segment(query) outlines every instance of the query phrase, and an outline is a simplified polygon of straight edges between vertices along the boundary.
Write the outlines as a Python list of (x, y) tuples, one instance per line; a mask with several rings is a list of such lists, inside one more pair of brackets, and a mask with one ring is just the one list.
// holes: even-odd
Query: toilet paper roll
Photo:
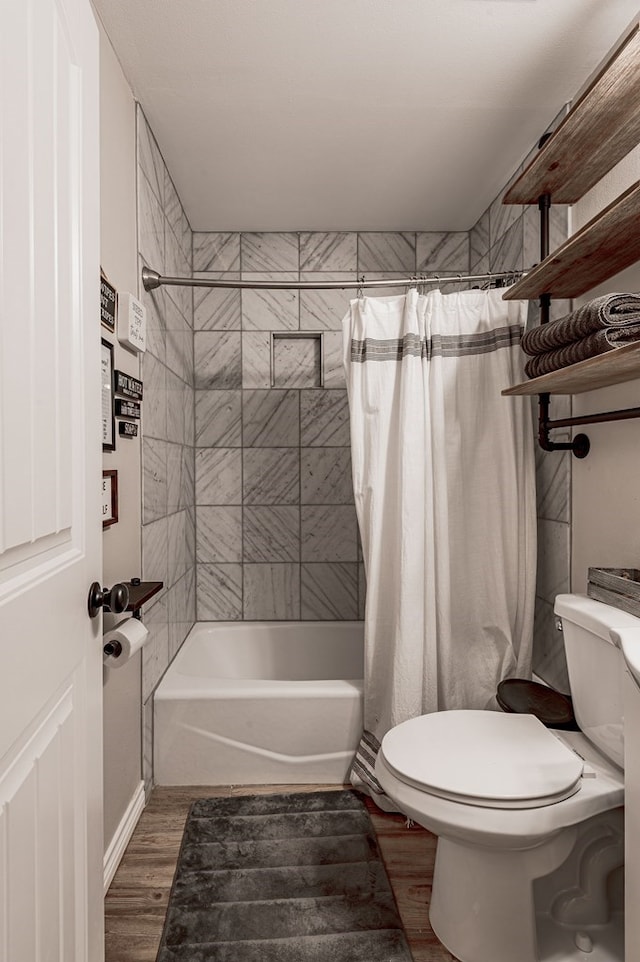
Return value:
[(117, 653), (104, 654), (104, 664), (113, 668), (118, 668), (127, 663), (134, 654), (143, 647), (148, 636), (148, 629), (137, 619), (132, 617), (123, 620), (112, 629), (103, 635), (103, 649), (111, 645), (115, 645)]

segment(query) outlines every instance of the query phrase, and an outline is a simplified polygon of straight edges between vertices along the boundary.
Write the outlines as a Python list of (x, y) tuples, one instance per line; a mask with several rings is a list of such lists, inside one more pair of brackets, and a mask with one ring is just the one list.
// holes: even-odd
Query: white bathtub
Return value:
[(154, 772), (157, 785), (187, 785), (344, 783), (362, 731), (363, 626), (361, 622), (288, 622), (278, 623), (206, 622), (196, 624), (156, 690), (154, 708)]

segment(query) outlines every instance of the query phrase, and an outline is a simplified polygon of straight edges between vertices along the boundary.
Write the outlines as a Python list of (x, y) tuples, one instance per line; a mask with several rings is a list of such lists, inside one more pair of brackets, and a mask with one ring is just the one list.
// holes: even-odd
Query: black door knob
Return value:
[(99, 582), (94, 582), (90, 588), (88, 599), (88, 613), (91, 618), (95, 618), (98, 614), (101, 608), (114, 613), (120, 613), (126, 610), (129, 602), (129, 595), (127, 586), (121, 583), (117, 583), (110, 589), (102, 588)]

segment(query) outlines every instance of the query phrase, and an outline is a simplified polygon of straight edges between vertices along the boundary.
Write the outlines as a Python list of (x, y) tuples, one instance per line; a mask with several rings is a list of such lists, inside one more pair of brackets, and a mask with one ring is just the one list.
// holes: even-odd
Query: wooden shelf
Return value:
[(638, 181), (571, 237), (548, 257), (507, 290), (503, 299), (534, 299), (545, 293), (558, 298), (570, 298), (584, 293), (640, 259), (640, 181)]
[(640, 377), (640, 342), (634, 342), (618, 349), (593, 357), (557, 371), (546, 374), (506, 389), (501, 392), (503, 396), (537, 395), (541, 393), (562, 394), (575, 394), (593, 390), (632, 380)]
[(573, 204), (640, 142), (640, 27), (637, 23), (633, 29), (528, 166), (506, 193), (503, 202), (507, 204), (533, 204), (544, 194), (549, 194), (553, 204)]
[(136, 613), (148, 601), (163, 588), (163, 582), (158, 582), (141, 582), (135, 585), (130, 582), (125, 583), (129, 591), (129, 603), (126, 610)]

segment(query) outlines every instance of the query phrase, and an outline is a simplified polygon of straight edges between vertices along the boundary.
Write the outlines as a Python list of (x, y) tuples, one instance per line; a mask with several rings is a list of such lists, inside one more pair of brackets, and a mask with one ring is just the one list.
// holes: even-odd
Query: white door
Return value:
[(101, 577), (99, 324), (98, 35), (88, 0), (0, 0), (0, 849), (0, 962), (99, 962), (103, 958), (102, 913), (102, 691), (100, 618), (90, 621), (86, 604), (90, 583)]

